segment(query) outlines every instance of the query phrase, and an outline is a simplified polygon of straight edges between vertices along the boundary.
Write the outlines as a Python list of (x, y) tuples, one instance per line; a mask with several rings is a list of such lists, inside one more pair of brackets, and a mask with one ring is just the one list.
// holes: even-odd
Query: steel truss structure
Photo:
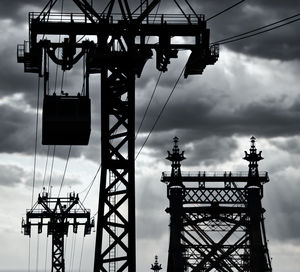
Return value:
[[(51, 0), (41, 13), (29, 13), (29, 41), (18, 46), (18, 61), (24, 64), (25, 72), (37, 73), (46, 78), (50, 76), (42, 64), (49, 58), (64, 70), (70, 70), (84, 55), (86, 59), (86, 71), (87, 87), (90, 74), (101, 73), (101, 127), (102, 139), (101, 143), (102, 161), (98, 221), (95, 254), (94, 271), (112, 272), (117, 271), (124, 271), (135, 272), (136, 268), (135, 229), (135, 191), (134, 168), (135, 96), (135, 78), (141, 76), (145, 63), (156, 53), (156, 67), (159, 71), (166, 72), (171, 59), (176, 58), (179, 50), (187, 50), (192, 51), (186, 65), (184, 76), (201, 74), (207, 65), (213, 65), (218, 60), (218, 45), (210, 46), (210, 33), (203, 15), (196, 14), (190, 6), (193, 14), (187, 14), (180, 9), (181, 14), (152, 14), (153, 9), (159, 4), (161, 0), (143, 1), (144, 5), (140, 7), (140, 14), (131, 11), (127, 0), (109, 1), (103, 13), (98, 13), (87, 0), (73, 0), (82, 13), (55, 13), (49, 12), (58, 0)], [(86, 144), (89, 137), (89, 130), (80, 137), (72, 142), (68, 133), (58, 144), (68, 144), (68, 139), (73, 144)], [(47, 39), (48, 37), (61, 35), (64, 37), (63, 41)], [(89, 128), (89, 116), (86, 112), (86, 121), (82, 127)], [(191, 38), (185, 39), (181, 43), (175, 42), (178, 37)], [(119, 7), (120, 14), (113, 14), (115, 6)], [(73, 134), (82, 132), (76, 130), (77, 125), (70, 125), (74, 130)], [(94, 40), (81, 39), (86, 36), (93, 36)], [(62, 57), (58, 55), (58, 50), (62, 50)], [(178, 6), (177, 0), (173, 2)]]
[(26, 220), (22, 219), (22, 227), (24, 230), (24, 235), (28, 235), (31, 236), (31, 226), (38, 226), (38, 234), (42, 233), (43, 226), (47, 226), (47, 236), (52, 235), (52, 272), (65, 272), (64, 247), (64, 236), (68, 234), (69, 226), (73, 226), (73, 232), (77, 234), (79, 226), (84, 226), (84, 235), (91, 234), (91, 230), (94, 226), (94, 222), (90, 217), (90, 211), (85, 209), (79, 199), (78, 195), (75, 196), (75, 193), (70, 193), (66, 198), (57, 198), (49, 197), (47, 192), (43, 192), (42, 195), (39, 195), (38, 200), (31, 209), (26, 212)]
[(176, 137), (172, 155), (170, 152), (167, 159), (172, 161), (172, 173), (164, 172), (161, 181), (167, 183), (170, 205), (167, 211), (170, 215), (170, 240), (167, 272), (200, 271), (230, 271), (267, 272), (272, 271), (268, 250), (263, 216), (264, 212), (261, 203), (263, 196), (263, 185), (269, 181), (267, 172), (259, 173), (257, 162), (262, 159), (261, 152), (257, 154), (255, 146), (255, 138), (251, 137), (252, 144), (248, 155), (247, 151), (244, 159), (249, 160), (249, 172), (180, 172), (180, 161), (184, 159), (182, 152), (180, 155)]

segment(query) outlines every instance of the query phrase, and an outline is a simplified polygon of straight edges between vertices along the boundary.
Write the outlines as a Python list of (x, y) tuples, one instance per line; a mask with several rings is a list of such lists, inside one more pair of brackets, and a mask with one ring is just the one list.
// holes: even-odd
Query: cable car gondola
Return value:
[(63, 95), (57, 95), (54, 93), (53, 95), (45, 94), (44, 98), (43, 107), (42, 140), (42, 144), (47, 145), (87, 145), (89, 141), (91, 126), (91, 105), (90, 98), (86, 95), (82, 95), (70, 96), (65, 94)]

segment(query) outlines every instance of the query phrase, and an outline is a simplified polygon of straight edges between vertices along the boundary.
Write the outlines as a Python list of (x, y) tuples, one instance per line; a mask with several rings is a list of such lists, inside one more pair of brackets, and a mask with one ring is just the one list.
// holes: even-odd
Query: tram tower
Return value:
[[(29, 40), (18, 46), (18, 62), (23, 63), (25, 72), (35, 73), (44, 78), (43, 131), (42, 140), (45, 145), (88, 145), (91, 126), (91, 113), (89, 91), (89, 78), (91, 74), (101, 74), (101, 176), (95, 252), (94, 272), (136, 271), (135, 191), (135, 78), (141, 76), (145, 65), (155, 52), (157, 71), (166, 72), (171, 60), (178, 57), (178, 52), (184, 50), (190, 52), (185, 68), (184, 76), (202, 74), (207, 65), (213, 65), (218, 59), (218, 45), (210, 45), (210, 33), (204, 15), (197, 14), (191, 5), (187, 5), (191, 13), (186, 13), (177, 0), (165, 1), (178, 7), (177, 14), (160, 14), (156, 11), (161, 0), (144, 0), (136, 9), (131, 9), (128, 0), (110, 0), (104, 9), (100, 13), (93, 8), (92, 2), (85, 0), (73, 0), (81, 13), (56, 13), (51, 11), (58, 0), (50, 0), (42, 12), (29, 14)], [(86, 82), (82, 91), (78, 93), (73, 90), (72, 95), (61, 94), (49, 89), (49, 61), (59, 65), (63, 71), (71, 70), (83, 57), (85, 61), (85, 78)], [(178, 44), (178, 37), (184, 38)], [(92, 36), (94, 39), (83, 38)]]

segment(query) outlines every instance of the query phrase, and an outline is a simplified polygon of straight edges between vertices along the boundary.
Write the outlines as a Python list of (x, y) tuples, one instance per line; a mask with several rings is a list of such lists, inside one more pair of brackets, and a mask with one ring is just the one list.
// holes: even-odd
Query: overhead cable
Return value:
[(233, 5), (214, 15), (210, 17), (207, 19), (205, 20), (208, 21), (226, 12), (240, 4), (245, 1), (247, 0), (242, 0)]
[[(290, 19), (292, 19), (300, 16), (300, 13), (299, 13), (292, 16), (286, 18), (269, 24), (243, 33), (226, 38), (212, 43), (213, 44), (224, 44), (233, 42), (237, 41), (251, 37), (262, 34), (281, 27), (288, 25), (300, 20), (300, 18), (299, 18), (292, 20)], [(286, 22), (288, 23), (280, 24), (281, 23), (287, 21), (290, 20), (292, 21)], [(273, 26), (275, 27), (270, 27)]]
[(69, 160), (72, 147), (72, 145), (70, 145), (67, 157), (65, 166), (62, 178), (60, 187), (58, 195), (59, 198), (61, 191), (64, 181), (65, 177), (68, 164)]
[(37, 146), (38, 132), (38, 128), (39, 110), (40, 86), (40, 76), (38, 79), (38, 93), (37, 98), (36, 115), (36, 122), (35, 127), (36, 125), (35, 132), (35, 137), (34, 162), (33, 176), (32, 189), (32, 195), (31, 206), (33, 206), (34, 192), (35, 188), (36, 174), (36, 169), (37, 151)]
[[(100, 165), (99, 168), (98, 168), (96, 173), (92, 181), (88, 187), (87, 186), (88, 190), (82, 202), (82, 204), (84, 203), (91, 189), (92, 188), (95, 181), (97, 177), (102, 165)], [(83, 191), (84, 192), (86, 189)]]
[(152, 101), (155, 93), (156, 91), (161, 78), (162, 72), (162, 70), (159, 74), (158, 78), (153, 91), (150, 99), (144, 113), (140, 124), (136, 133), (135, 139), (137, 139), (137, 137), (139, 133), (144, 121), (147, 114)]
[(135, 158), (136, 161), (137, 159), (140, 154), (142, 150), (146, 144), (151, 134), (156, 126), (164, 111), (168, 103), (176, 88), (185, 70), (186, 66), (187, 65), (185, 65), (182, 70), (179, 76), (176, 81), (174, 86), (169, 95), (161, 110), (158, 115), (152, 127), (149, 132), (149, 133), (146, 138), (138, 152)]

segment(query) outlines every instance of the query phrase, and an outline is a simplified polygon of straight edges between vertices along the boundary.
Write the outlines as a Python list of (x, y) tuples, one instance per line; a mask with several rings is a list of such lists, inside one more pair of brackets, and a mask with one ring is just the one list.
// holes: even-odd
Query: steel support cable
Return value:
[(74, 235), (74, 245), (73, 250), (72, 263), (70, 271), (73, 271), (74, 263), (75, 256), (76, 246), (76, 241), (77, 237), (78, 236)]
[(31, 260), (31, 240), (29, 236), (28, 239), (29, 237), (28, 242), (28, 272), (30, 272)]
[(52, 179), (53, 169), (55, 157), (56, 145), (54, 145), (53, 150), (52, 160), (51, 167), (50, 175), (49, 180), (48, 189), (48, 193), (50, 193), (51, 183)]
[(43, 178), (42, 186), (42, 190), (43, 190), (45, 183), (46, 176), (48, 165), (49, 156), (50, 152), (50, 145), (48, 145), (47, 152), (46, 161), (44, 173)]
[(72, 144), (71, 146), (70, 144), (68, 153), (65, 166), (61, 182), (59, 191), (58, 196), (59, 199), (60, 195), (64, 181), (68, 165), (69, 160), (72, 147)]
[(256, 34), (247, 35), (247, 36), (235, 39), (220, 43), (219, 43), (220, 45), (229, 43), (236, 42), (242, 40), (259, 35), (274, 30), (285, 26), (291, 24), (300, 20), (300, 18), (293, 20), (287, 23), (285, 23), (275, 27), (273, 27), (269, 29), (255, 33)]
[(71, 250), (70, 257), (69, 268), (70, 272), (74, 271), (73, 270), (74, 258), (75, 253), (74, 255), (75, 250), (76, 240), (76, 236), (74, 232), (73, 233), (72, 237)]
[(75, 235), (73, 231), (72, 235), (71, 246), (70, 256), (69, 267), (69, 271), (72, 272), (71, 267), (72, 261), (73, 247), (74, 241), (74, 237)]
[(83, 255), (84, 245), (85, 237), (83, 237), (82, 242), (81, 251), (80, 256), (79, 267), (78, 272), (81, 272), (81, 268)]
[(186, 66), (187, 65), (185, 65), (182, 70), (179, 76), (176, 81), (174, 86), (171, 91), (167, 99), (158, 115), (150, 131), (141, 147), (138, 152), (135, 158), (136, 161), (137, 159), (140, 154), (142, 150), (146, 144), (149, 138), (157, 124), (163, 113), (168, 103), (176, 88), (185, 70)]
[[(265, 33), (272, 30), (282, 27), (300, 20), (300, 18), (299, 18), (292, 20), (290, 19), (292, 19), (300, 16), (300, 13), (294, 15), (275, 22), (269, 24), (252, 30), (236, 35), (211, 43), (212, 45), (215, 44), (224, 44), (240, 40), (244, 39), (261, 34)], [(287, 21), (290, 20), (292, 21), (286, 22), (288, 23), (280, 24), (281, 23)], [(273, 26), (275, 27), (270, 28), (271, 26)], [(252, 35), (247, 35), (247, 34), (251, 34)], [(278, 25), (276, 26), (273, 25)]]
[[(99, 168), (98, 168), (96, 173), (92, 181), (88, 187), (87, 186), (88, 190), (82, 202), (82, 204), (84, 203), (94, 183), (97, 177), (99, 172), (100, 172), (102, 165), (100, 165)], [(82, 194), (85, 190), (86, 192), (86, 189), (82, 192), (81, 192)]]
[(47, 271), (47, 270), (46, 267), (47, 269), (47, 264), (48, 250), (48, 234), (47, 236), (46, 243), (46, 247), (45, 262), (45, 271)]
[(136, 13), (139, 9), (142, 10), (143, 5), (149, 0), (143, 0), (145, 1), (141, 1), (140, 5), (132, 12), (132, 15)]
[[(157, 8), (152, 22), (155, 23), (155, 21), (157, 17), (161, 2), (162, 1), (160, 1), (157, 6)], [(148, 36), (146, 44), (148, 44), (150, 39), (150, 36)]]
[(245, 1), (247, 0), (242, 0), (233, 5), (214, 15), (210, 17), (207, 19), (206, 18), (206, 22), (226, 12), (240, 4)]
[(36, 261), (36, 272), (38, 272), (39, 257), (39, 247), (40, 237), (38, 233), (37, 236), (38, 234), (37, 242), (37, 246)]
[(162, 70), (159, 74), (158, 78), (153, 91), (150, 99), (144, 113), (140, 124), (136, 133), (135, 140), (136, 140), (142, 126), (149, 109), (150, 106), (152, 102), (154, 95), (156, 91), (162, 75)]
[[(56, 66), (55, 78), (54, 91), (55, 93), (56, 91), (57, 84), (58, 72), (58, 63)], [(61, 9), (61, 20), (62, 20), (64, 4), (64, 0), (62, 0)], [(58, 43), (62, 42), (61, 41), (61, 35), (59, 35), (59, 39)], [(60, 53), (60, 48), (58, 48), (58, 58)]]
[(32, 189), (32, 193), (31, 206), (33, 206), (34, 192), (35, 188), (36, 176), (36, 170), (37, 152), (37, 148), (38, 130), (38, 125), (39, 113), (39, 109), (40, 91), (40, 76), (38, 79), (38, 88), (37, 101), (36, 114), (36, 118), (35, 127), (36, 125), (35, 134), (35, 139), (34, 156), (34, 163), (33, 176)]

